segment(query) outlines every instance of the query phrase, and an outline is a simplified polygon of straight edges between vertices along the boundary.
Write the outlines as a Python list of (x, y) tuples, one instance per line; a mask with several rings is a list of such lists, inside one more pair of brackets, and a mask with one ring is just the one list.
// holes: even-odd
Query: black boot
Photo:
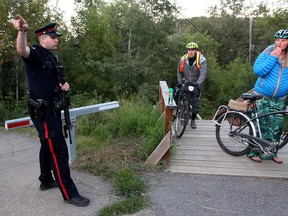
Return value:
[(195, 120), (191, 119), (191, 121), (190, 125), (192, 129), (196, 129), (197, 127)]
[(66, 203), (75, 205), (76, 206), (80, 207), (84, 207), (88, 205), (89, 205), (90, 201), (88, 198), (84, 197), (81, 196), (81, 195), (77, 195), (79, 196), (74, 197), (69, 200), (65, 200)]
[(39, 190), (44, 191), (45, 191), (52, 188), (57, 188), (58, 186), (56, 182), (55, 181), (51, 183), (46, 185), (46, 184), (41, 183), (39, 189)]
[(190, 125), (192, 129), (196, 129), (197, 128), (195, 120), (196, 118), (196, 114), (192, 114), (191, 122)]

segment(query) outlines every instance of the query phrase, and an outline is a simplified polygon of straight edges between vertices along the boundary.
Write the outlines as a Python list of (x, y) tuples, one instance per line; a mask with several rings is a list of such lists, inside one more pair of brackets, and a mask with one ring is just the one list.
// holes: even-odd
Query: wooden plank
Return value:
[(197, 129), (192, 129), (188, 126), (182, 138), (177, 139), (173, 139), (173, 147), (175, 149), (171, 158), (169, 170), (172, 172), (193, 173), (202, 174), (221, 175), (244, 176), (278, 178), (288, 178), (288, 148), (281, 149), (278, 154), (285, 162), (282, 164), (277, 164), (271, 160), (265, 160), (261, 163), (254, 162), (245, 156), (236, 157), (228, 154), (221, 149), (217, 142), (215, 132), (215, 126), (208, 120), (197, 120)]
[(182, 146), (184, 145), (180, 145), (176, 147), (177, 149), (177, 153), (183, 152), (185, 155), (186, 151), (188, 153), (192, 151), (199, 151), (200, 149), (201, 153), (204, 151), (218, 151), (220, 147), (219, 146), (207, 145), (203, 145), (199, 146), (201, 145), (193, 146), (186, 145)]
[(144, 164), (151, 165), (156, 165), (166, 153), (170, 148), (170, 140), (171, 132), (169, 131), (156, 148), (145, 162)]
[(233, 161), (229, 162), (225, 161), (204, 161), (188, 160), (174, 159), (170, 161), (171, 166), (170, 167), (184, 166), (191, 167), (214, 167), (226, 169), (243, 169), (243, 172), (246, 172), (246, 169), (253, 170), (251, 169), (262, 170), (274, 170), (287, 171), (288, 167), (288, 165), (286, 164), (277, 164), (274, 162), (270, 160), (264, 161), (261, 163), (251, 163), (251, 161), (247, 157), (246, 160), (241, 163)]
[[(230, 155), (223, 151), (220, 147), (212, 149), (214, 148), (210, 146), (206, 146), (202, 148), (188, 148), (184, 149), (178, 148), (176, 152), (182, 155), (201, 155), (203, 154), (203, 150), (207, 150), (205, 152), (205, 155), (210, 155), (221, 156), (221, 157), (226, 156), (230, 156)], [(281, 153), (282, 157), (286, 155), (287, 155), (287, 151), (285, 152), (278, 152)], [(233, 157), (239, 157), (237, 156), (231, 156)], [(207, 154), (206, 153), (207, 151)]]
[(187, 173), (202, 174), (224, 175), (239, 176), (259, 177), (281, 178), (288, 178), (288, 173), (287, 171), (283, 171), (265, 170), (267, 171), (259, 170), (248, 170), (248, 169), (244, 172), (240, 170), (234, 169), (227, 169), (217, 168), (213, 167), (204, 169), (201, 167), (184, 167), (178, 166), (180, 167), (170, 167), (170, 171), (173, 172)]
[[(228, 162), (235, 161), (240, 163), (241, 161), (241, 157), (231, 156), (223, 152), (223, 154), (219, 155), (212, 154), (201, 152), (203, 153), (196, 155), (198, 154), (178, 154), (172, 155), (172, 158), (170, 159), (180, 159), (191, 160), (214, 161), (226, 161)], [(286, 161), (287, 164), (288, 160), (287, 155), (286, 153), (286, 157), (282, 157), (284, 156), (279, 154), (279, 157), (284, 158), (282, 159)], [(250, 160), (251, 164), (253, 161)], [(243, 157), (247, 158), (244, 156), (243, 156)]]
[[(224, 169), (221, 167), (204, 167), (183, 166), (179, 165), (177, 166), (170, 167), (170, 171), (172, 169), (177, 170), (181, 170), (181, 169), (185, 170), (185, 169), (189, 171), (193, 170), (197, 171), (201, 170), (201, 172), (209, 170), (215, 172), (215, 171), (222, 172), (226, 172), (228, 171), (233, 173), (242, 174), (249, 174), (249, 176), (254, 176), (261, 175), (261, 173), (266, 173), (270, 172), (274, 173), (273, 175), (277, 174), (277, 172), (281, 173), (282, 176), (285, 172), (285, 176), (288, 176), (287, 169), (275, 169), (271, 168), (267, 169), (254, 169), (236, 168), (238, 169), (232, 168), (228, 168)], [(278, 175), (280, 175), (279, 173)]]

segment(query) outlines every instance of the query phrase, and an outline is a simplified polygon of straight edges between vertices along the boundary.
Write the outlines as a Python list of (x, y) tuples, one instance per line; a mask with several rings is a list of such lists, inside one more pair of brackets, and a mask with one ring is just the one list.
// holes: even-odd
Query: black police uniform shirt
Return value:
[[(28, 85), (28, 89), (31, 93), (31, 98), (36, 99), (43, 99), (48, 100), (52, 102), (55, 95), (55, 87), (58, 86), (58, 77), (56, 65), (56, 60), (52, 53), (39, 45), (33, 45), (30, 49), (30, 53), (27, 59), (24, 58)], [(51, 108), (46, 108), (45, 111), (44, 119), (39, 119), (31, 117), (32, 120), (39, 134), (39, 139), (51, 138), (58, 134), (58, 135), (63, 136), (62, 129), (61, 115), (61, 111), (56, 111)]]
[(24, 59), (25, 63), (25, 67), (27, 76), (28, 88), (31, 94), (31, 98), (36, 99), (43, 99), (52, 101), (55, 93), (55, 87), (58, 86), (58, 77), (56, 65), (56, 60), (53, 54), (49, 51), (39, 45), (33, 45), (30, 49), (30, 53), (27, 59)]

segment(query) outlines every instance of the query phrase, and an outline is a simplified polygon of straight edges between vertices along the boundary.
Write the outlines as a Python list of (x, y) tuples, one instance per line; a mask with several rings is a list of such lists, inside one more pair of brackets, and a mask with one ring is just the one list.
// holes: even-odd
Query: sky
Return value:
[[(170, 0), (171, 3), (176, 3), (176, 5), (182, 8), (180, 11), (185, 18), (202, 16), (208, 15), (205, 13), (209, 6), (213, 6), (219, 3), (221, 1), (219, 0)], [(74, 10), (74, 0), (51, 0), (51, 4), (54, 5), (58, 1), (58, 6), (64, 13), (64, 20), (68, 22), (69, 22), (71, 16), (75, 15)]]
[[(182, 15), (186, 18), (195, 17), (206, 16), (207, 14), (207, 12), (206, 12), (209, 7), (212, 6), (216, 5), (220, 3), (220, 0), (174, 0), (174, 1), (176, 4), (177, 5), (182, 8), (180, 11)], [(173, 0), (170, 0), (171, 4), (173, 1)]]
[[(172, 3), (176, 3), (177, 7), (181, 7), (179, 17), (182, 18), (189, 18), (194, 17), (207, 16), (207, 9), (211, 6), (219, 5), (220, 4), (220, 0), (168, 0)], [(75, 15), (74, 8), (74, 0), (51, 0), (49, 1), (51, 5), (55, 5), (56, 2), (58, 2), (58, 6), (62, 11), (63, 9), (64, 20), (68, 22), (69, 24), (70, 16)], [(268, 7), (268, 8), (272, 8), (273, 2), (277, 4), (277, 0), (253, 0), (253, 3), (257, 3), (261, 2), (265, 3)], [(108, 2), (113, 0), (106, 0)], [(247, 0), (245, 1), (249, 2), (251, 1)]]

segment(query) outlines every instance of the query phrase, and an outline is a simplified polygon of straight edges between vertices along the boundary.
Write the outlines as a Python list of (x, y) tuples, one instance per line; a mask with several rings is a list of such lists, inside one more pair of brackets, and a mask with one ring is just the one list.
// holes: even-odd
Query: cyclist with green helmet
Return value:
[[(275, 42), (264, 50), (256, 59), (253, 69), (258, 78), (254, 86), (254, 93), (265, 96), (263, 98), (257, 101), (258, 113), (261, 115), (268, 113), (271, 111), (280, 111), (286, 109), (285, 101), (288, 93), (288, 57), (287, 53), (288, 47), (288, 29), (281, 29), (275, 33)], [(283, 128), (284, 120), (282, 115), (273, 115), (265, 118), (260, 118), (259, 121), (262, 134), (262, 138), (263, 138), (272, 143), (279, 143)], [(260, 163), (264, 159), (271, 159), (277, 163), (283, 163), (283, 160), (278, 157), (276, 153), (272, 156), (268, 157), (252, 150), (247, 156), (252, 160)]]
[(196, 117), (200, 110), (200, 101), (201, 91), (203, 91), (203, 87), (207, 72), (208, 67), (207, 66), (207, 61), (206, 59), (199, 49), (198, 44), (194, 42), (189, 42), (186, 46), (187, 53), (180, 58), (177, 70), (177, 81), (181, 86), (183, 78), (187, 81), (189, 82), (196, 83), (200, 91), (200, 95), (193, 95), (192, 100), (192, 107), (191, 114), (192, 112), (191, 123), (191, 127), (194, 129), (198, 128), (197, 127), (195, 121)]

